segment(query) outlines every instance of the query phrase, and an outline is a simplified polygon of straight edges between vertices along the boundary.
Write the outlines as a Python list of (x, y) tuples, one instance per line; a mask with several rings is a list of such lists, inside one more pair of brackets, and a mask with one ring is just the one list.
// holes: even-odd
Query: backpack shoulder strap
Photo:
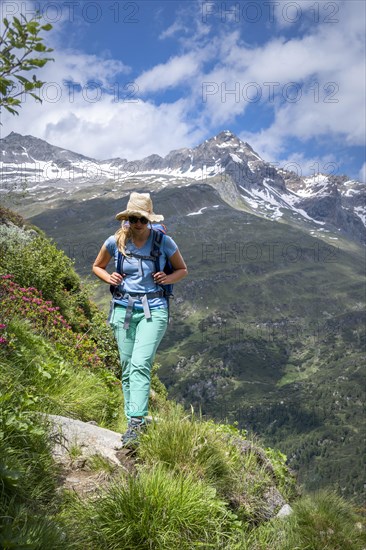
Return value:
[(124, 257), (122, 253), (118, 250), (117, 264), (116, 269), (117, 273), (122, 274), (122, 270), (123, 262)]
[(160, 250), (164, 234), (160, 231), (155, 229), (152, 229), (153, 233), (153, 237), (152, 248), (154, 249), (155, 246)]
[(153, 234), (152, 247), (151, 251), (151, 255), (154, 259), (156, 272), (160, 272), (160, 266), (159, 257), (161, 254), (160, 250), (161, 248), (163, 237), (163, 233), (160, 231), (153, 229), (152, 228)]
[[(118, 250), (116, 272), (122, 275), (123, 271), (123, 261), (124, 257), (122, 253)], [(110, 291), (112, 295), (112, 305), (113, 303), (113, 299), (118, 288), (118, 286), (110, 285)]]

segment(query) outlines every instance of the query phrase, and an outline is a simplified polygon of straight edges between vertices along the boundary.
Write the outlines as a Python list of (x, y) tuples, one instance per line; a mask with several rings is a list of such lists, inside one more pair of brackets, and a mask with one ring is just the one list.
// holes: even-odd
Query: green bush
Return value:
[(107, 492), (97, 499), (87, 502), (75, 499), (69, 505), (67, 516), (74, 534), (75, 548), (86, 550), (93, 550), (97, 548), (123, 550), (170, 550), (177, 547), (183, 550), (190, 550), (194, 548), (227, 548), (230, 541), (236, 539), (241, 526), (236, 517), (227, 507), (225, 503), (217, 497), (214, 489), (187, 472), (175, 473), (169, 471), (160, 464), (151, 468), (143, 468), (136, 477), (121, 478), (109, 487)]
[(49, 240), (41, 235), (24, 242), (23, 246), (19, 246), (19, 241), (10, 240), (2, 242), (2, 246), (5, 253), (0, 265), (7, 273), (11, 273), (15, 276), (15, 281), (24, 286), (33, 286), (42, 291), (43, 295), (45, 299), (60, 302), (65, 306), (65, 296), (64, 291), (76, 291), (80, 289), (80, 280), (73, 268), (73, 262)]
[[(0, 226), (0, 273), (2, 273), (2, 285), (8, 285), (7, 277), (11, 276), (11, 282), (23, 292), (23, 297), (18, 291), (18, 301), (13, 304), (11, 314), (18, 313), (23, 314), (24, 310), (31, 316), (30, 310), (33, 306), (33, 322), (37, 317), (44, 321), (36, 301), (40, 299), (50, 308), (58, 309), (58, 314), (74, 333), (78, 333), (83, 347), (86, 341), (92, 344), (90, 348), (98, 346), (98, 357), (106, 367), (120, 377), (120, 369), (117, 346), (111, 329), (107, 324), (104, 315), (90, 299), (90, 285), (81, 282), (80, 278), (75, 271), (73, 261), (57, 248), (56, 244), (47, 238), (43, 233), (37, 234), (36, 228), (28, 227), (22, 218), (9, 210), (0, 207), (0, 217), (5, 223)], [(4, 287), (1, 291), (2, 296), (8, 292), (8, 288)], [(70, 351), (75, 351), (76, 346), (71, 346)], [(39, 326), (33, 328), (39, 331)]]
[(47, 516), (43, 513), (37, 513), (26, 506), (22, 505), (17, 505), (13, 503), (0, 512), (5, 515), (0, 520), (0, 547), (4, 550), (41, 550), (45, 549), (62, 550), (69, 547), (66, 539), (65, 530), (60, 524), (59, 520), (55, 520)]
[(2, 275), (0, 279), (0, 303), (2, 311), (2, 320), (5, 324), (15, 317), (20, 315), (23, 319), (28, 321), (34, 332), (48, 338), (57, 345), (57, 349), (66, 358), (85, 367), (110, 367), (109, 370), (118, 370), (111, 367), (118, 361), (117, 350), (112, 332), (99, 313), (94, 316), (92, 322), (88, 321), (89, 327), (85, 332), (81, 333), (74, 330), (60, 312), (60, 306), (54, 306), (51, 301), (44, 300), (42, 293), (33, 287), (25, 288), (14, 282), (12, 275)]
[[(106, 367), (118, 375), (120, 369), (117, 348), (112, 331), (106, 323), (105, 317), (90, 300), (90, 291), (88, 285), (82, 284), (73, 267), (73, 262), (52, 242), (42, 235), (39, 236), (32, 232), (13, 226), (3, 225), (0, 230), (0, 273), (2, 273), (2, 286), (9, 283), (6, 278), (11, 276), (12, 283), (24, 292), (25, 296), (18, 296), (20, 303), (13, 304), (13, 308), (22, 311), (25, 305), (21, 300), (27, 300), (28, 305), (33, 305), (36, 300), (40, 298), (50, 306), (57, 309), (64, 320), (75, 333), (80, 333), (84, 341), (87, 334), (87, 340), (98, 346), (101, 359)], [(6, 287), (1, 291), (3, 296), (8, 290)]]
[(21, 228), (22, 227), (27, 226), (27, 223), (25, 219), (19, 214), (13, 211), (1, 204), (0, 205), (0, 224), (3, 225), (9, 224), (9, 223)]
[(34, 239), (35, 235), (33, 232), (22, 229), (15, 225), (0, 225), (0, 249), (2, 252), (3, 263), (4, 261), (5, 253), (16, 252), (14, 251), (19, 250), (26, 246)]

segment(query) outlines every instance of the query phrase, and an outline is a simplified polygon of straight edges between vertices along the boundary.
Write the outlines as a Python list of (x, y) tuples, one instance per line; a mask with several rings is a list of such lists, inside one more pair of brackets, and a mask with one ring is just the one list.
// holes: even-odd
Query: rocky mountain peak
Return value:
[(216, 141), (224, 143), (225, 142), (240, 141), (238, 137), (233, 133), (229, 130), (224, 130), (226, 131), (223, 131), (218, 134), (213, 138), (212, 139), (216, 140)]
[(258, 164), (264, 162), (258, 154), (246, 143), (242, 141), (234, 134), (230, 131), (226, 130), (203, 142), (192, 150), (192, 158), (196, 164), (201, 163), (201, 165), (205, 164), (209, 166), (220, 165), (224, 167), (231, 163), (235, 163), (241, 172), (243, 166), (248, 167), (248, 163)]
[(7, 137), (6, 139), (20, 139), (26, 136), (22, 136), (22, 135), (12, 131)]
[(229, 130), (225, 130), (201, 144), (198, 148), (204, 146), (214, 149), (219, 150), (222, 155), (222, 150), (225, 149), (229, 152), (236, 152), (241, 153), (256, 160), (262, 160), (261, 158), (247, 142), (243, 142), (240, 138), (230, 131)]

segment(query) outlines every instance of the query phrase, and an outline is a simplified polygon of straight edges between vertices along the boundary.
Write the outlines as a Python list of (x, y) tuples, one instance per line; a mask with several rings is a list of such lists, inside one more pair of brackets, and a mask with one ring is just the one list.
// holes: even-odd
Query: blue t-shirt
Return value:
[[(139, 273), (139, 259), (134, 257), (128, 257), (124, 256), (122, 270), (125, 275), (123, 281), (117, 290), (133, 293), (148, 293), (160, 291), (161, 287), (155, 283), (152, 274), (156, 271), (155, 266), (155, 262), (151, 260), (142, 260), (142, 277)], [(177, 251), (178, 247), (172, 238), (167, 235), (163, 235), (160, 251), (161, 253), (159, 257), (160, 271), (163, 271), (167, 258), (169, 258)], [(134, 245), (131, 241), (127, 241), (126, 252), (130, 252), (144, 256), (149, 256), (152, 248), (152, 231), (150, 231), (150, 235), (143, 247), (139, 248)], [(114, 259), (115, 269), (117, 269), (118, 251), (116, 240), (113, 234), (104, 243), (109, 253)], [(167, 300), (162, 297), (156, 297), (148, 300), (150, 308), (156, 308), (167, 307)], [(128, 303), (127, 299), (120, 299), (115, 302), (126, 307)], [(140, 300), (133, 305), (137, 309), (144, 309)]]

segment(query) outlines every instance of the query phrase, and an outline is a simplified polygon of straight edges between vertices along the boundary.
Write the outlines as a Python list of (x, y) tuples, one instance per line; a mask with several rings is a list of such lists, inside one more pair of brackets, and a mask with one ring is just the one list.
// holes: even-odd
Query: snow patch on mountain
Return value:
[[(204, 210), (208, 209), (209, 207), (202, 207), (200, 210), (193, 212), (188, 213), (187, 216), (191, 216), (198, 215), (202, 214)], [(210, 207), (214, 208), (219, 208), (220, 205), (213, 205)]]
[(365, 208), (364, 208), (360, 206), (359, 207), (355, 207), (354, 210), (356, 214), (361, 220), (366, 227), (366, 215)]
[(202, 207), (199, 211), (195, 212), (188, 213), (187, 216), (190, 216), (199, 215), (203, 213), (203, 211), (207, 209), (207, 207)]

